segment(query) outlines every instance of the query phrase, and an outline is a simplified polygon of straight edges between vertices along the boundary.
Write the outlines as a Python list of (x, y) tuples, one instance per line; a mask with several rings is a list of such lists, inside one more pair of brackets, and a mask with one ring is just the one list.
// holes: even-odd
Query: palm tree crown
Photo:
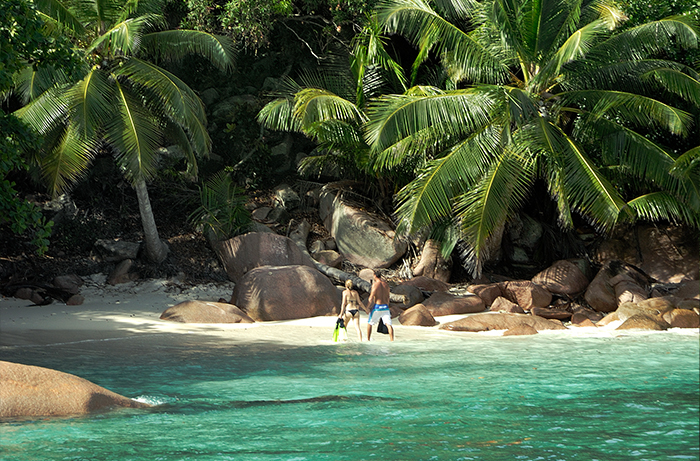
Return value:
[(536, 180), (544, 180), (557, 207), (560, 226), (571, 228), (575, 211), (605, 232), (621, 222), (637, 219), (674, 220), (700, 227), (700, 184), (695, 152), (687, 155), (680, 166), (679, 154), (647, 134), (666, 132), (672, 137), (690, 135), (693, 123), (691, 114), (667, 103), (670, 94), (690, 107), (700, 107), (700, 78), (695, 70), (662, 58), (664, 50), (671, 46), (698, 47), (698, 29), (689, 16), (666, 18), (616, 33), (615, 28), (624, 18), (623, 13), (604, 0), (436, 0), (434, 4), (423, 0), (388, 0), (379, 6), (378, 16), (388, 32), (402, 34), (419, 47), (413, 73), (430, 56), (438, 56), (447, 76), (444, 87), (415, 86), (401, 95), (385, 95), (371, 102), (365, 138), (383, 167), (388, 169), (410, 158), (421, 157), (423, 166), (417, 177), (400, 191), (398, 214), (401, 230), (411, 233), (450, 223), (469, 246), (468, 255), (473, 273), (478, 275), (487, 256), (488, 239), (522, 206)]
[[(196, 169), (195, 154), (208, 154), (210, 147), (203, 104), (199, 98), (184, 82), (156, 63), (177, 60), (193, 53), (202, 55), (224, 71), (232, 66), (232, 43), (227, 39), (203, 32), (184, 30), (165, 30), (160, 1), (154, 0), (35, 0), (34, 4), (52, 32), (68, 35), (83, 57), (83, 67), (77, 75), (67, 75), (58, 69), (35, 70), (28, 66), (16, 79), (16, 91), (27, 104), (16, 113), (41, 133), (45, 140), (43, 149), (32, 158), (40, 167), (50, 190), (55, 193), (63, 192), (84, 173), (97, 153), (106, 149), (114, 155), (127, 178), (137, 190), (148, 247), (150, 225), (155, 230), (145, 185), (157, 170), (157, 150), (166, 143), (179, 145), (192, 167)], [(154, 259), (163, 259), (162, 253)]]

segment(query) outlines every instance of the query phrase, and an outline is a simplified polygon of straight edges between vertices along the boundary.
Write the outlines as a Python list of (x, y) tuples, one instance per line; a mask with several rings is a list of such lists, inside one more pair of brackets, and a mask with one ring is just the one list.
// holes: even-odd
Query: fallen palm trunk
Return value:
[[(320, 263), (310, 256), (307, 249), (306, 243), (311, 226), (305, 218), (295, 230), (290, 233), (289, 238), (298, 246), (301, 251), (309, 256), (319, 271), (328, 277), (343, 284), (348, 280), (352, 280), (353, 284), (357, 289), (369, 293), (371, 290), (371, 283), (354, 275), (338, 269)], [(405, 304), (405, 296), (392, 293), (390, 293), (390, 302)]]

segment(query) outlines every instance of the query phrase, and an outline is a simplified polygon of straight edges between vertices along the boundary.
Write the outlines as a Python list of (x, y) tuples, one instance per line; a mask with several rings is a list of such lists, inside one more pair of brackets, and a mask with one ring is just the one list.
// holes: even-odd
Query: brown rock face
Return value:
[(561, 309), (541, 307), (533, 307), (530, 314), (549, 319), (566, 320), (571, 318), (572, 313)]
[(458, 297), (445, 292), (436, 292), (431, 296), (422, 302), (423, 304), (434, 317), (448, 315), (472, 313), (481, 312), (485, 310), (485, 306), (480, 297), (474, 295), (462, 297)]
[(418, 326), (424, 326), (431, 327), (437, 325), (438, 323), (427, 308), (421, 304), (417, 304), (403, 312), (399, 317), (399, 321), (401, 325)]
[(500, 296), (498, 296), (491, 305), (490, 310), (493, 312), (522, 313), (526, 313), (520, 306)]
[(473, 293), (482, 298), (486, 306), (491, 306), (494, 301), (499, 297), (502, 297), (502, 293), (500, 284), (496, 283), (488, 284), (471, 285), (467, 287), (467, 291)]
[(401, 285), (409, 285), (414, 286), (420, 289), (428, 292), (439, 291), (448, 291), (450, 286), (449, 284), (439, 280), (424, 276), (418, 276), (411, 279), (401, 282), (400, 286)]
[(583, 292), (589, 284), (589, 280), (577, 265), (565, 260), (555, 261), (549, 268), (542, 271), (532, 278), (532, 282), (542, 286), (547, 289), (550, 293), (570, 295), (575, 295)]
[(640, 314), (652, 317), (656, 316), (660, 318), (662, 315), (673, 310), (674, 309), (672, 305), (666, 301), (658, 298), (654, 298), (638, 303), (627, 302), (620, 305), (616, 312), (620, 321), (624, 321), (633, 316)]
[(406, 284), (402, 284), (391, 288), (391, 292), (397, 295), (404, 296), (404, 301), (402, 307), (403, 309), (407, 309), (423, 301), (424, 297), (420, 289), (412, 285)]
[(673, 328), (696, 328), (700, 327), (700, 316), (695, 312), (691, 310), (681, 309), (674, 309), (674, 310), (664, 313), (662, 318)]
[(571, 322), (573, 326), (582, 327), (593, 327), (597, 326), (591, 321), (591, 319), (582, 313), (574, 313), (571, 318)]
[(597, 274), (586, 290), (585, 295), (586, 302), (595, 310), (601, 312), (611, 312), (624, 302), (638, 302), (648, 298), (647, 290), (648, 278), (632, 267), (620, 261), (608, 261)]
[(302, 265), (277, 267), (271, 266), (265, 266), (254, 269), (245, 274), (236, 284), (230, 303), (236, 305), (251, 318), (256, 321), (267, 321), (297, 319), (337, 314), (340, 308), (341, 295), (329, 279), (314, 268)]
[(237, 307), (233, 305), (225, 303), (193, 300), (180, 303), (167, 309), (161, 314), (160, 319), (165, 320), (183, 323), (255, 323), (252, 319)]
[(640, 329), (647, 330), (665, 330), (671, 326), (659, 316), (652, 316), (647, 314), (639, 313), (627, 318), (616, 330)]
[(546, 307), (552, 302), (552, 294), (547, 290), (541, 286), (529, 281), (508, 281), (500, 283), (501, 290), (504, 297), (528, 311), (535, 307)]
[(302, 252), (293, 240), (278, 234), (263, 232), (251, 232), (225, 241), (216, 243), (214, 249), (225, 268), (230, 280), (237, 283), (247, 272), (261, 266), (277, 266), (304, 265), (315, 269), (315, 265), (309, 256)]
[(493, 330), (507, 330), (515, 327), (519, 325), (528, 325), (539, 331), (544, 330), (562, 330), (567, 329), (559, 322), (550, 320), (535, 316), (523, 314), (513, 314), (499, 313), (497, 314), (485, 313), (472, 315), (456, 321), (443, 324), (439, 328), (454, 331), (466, 331), (475, 332)]
[(452, 261), (443, 259), (439, 242), (432, 240), (427, 240), (421, 253), (421, 258), (418, 264), (413, 271), (413, 276), (426, 276), (446, 283), (450, 280)]
[(518, 325), (505, 331), (502, 336), (518, 336), (531, 335), (538, 334), (538, 332), (533, 326), (522, 324), (524, 325)]
[(110, 391), (77, 376), (44, 368), (0, 361), (0, 417), (51, 416), (63, 416), (89, 413), (113, 407), (145, 408), (151, 405), (138, 402)]

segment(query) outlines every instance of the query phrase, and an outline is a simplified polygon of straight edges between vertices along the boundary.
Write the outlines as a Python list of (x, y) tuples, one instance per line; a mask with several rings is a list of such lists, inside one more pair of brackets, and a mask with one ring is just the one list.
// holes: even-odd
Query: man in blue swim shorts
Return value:
[(391, 341), (394, 341), (394, 332), (391, 321), (391, 314), (389, 309), (390, 287), (375, 271), (373, 274), (373, 281), (368, 301), (368, 306), (372, 306), (369, 316), (367, 328), (367, 339), (369, 342), (372, 330), (372, 326), (376, 324), (382, 319), (388, 330)]

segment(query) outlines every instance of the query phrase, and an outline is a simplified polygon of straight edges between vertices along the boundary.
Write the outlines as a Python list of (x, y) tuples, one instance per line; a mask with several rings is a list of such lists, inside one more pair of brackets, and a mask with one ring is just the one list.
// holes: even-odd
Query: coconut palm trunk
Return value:
[(86, 173), (95, 155), (107, 149), (112, 153), (124, 176), (136, 190), (145, 238), (147, 259), (155, 263), (163, 262), (167, 254), (167, 247), (159, 237), (145, 183), (158, 175), (159, 147), (177, 144), (185, 154), (190, 171), (196, 172), (196, 156), (210, 153), (211, 142), (206, 126), (206, 116), (203, 104), (197, 94), (175, 75), (160, 66), (155, 62), (177, 62), (192, 54), (204, 57), (221, 71), (230, 71), (233, 63), (233, 42), (228, 38), (190, 29), (167, 30), (160, 3), (156, 0), (75, 1), (69, 0), (54, 0), (50, 2), (34, 2), (53, 31), (70, 37), (85, 62), (72, 76), (59, 69), (35, 69), (30, 65), (15, 77), (15, 93), (25, 105), (15, 114), (37, 130), (44, 140), (39, 152), (35, 152), (31, 160), (39, 166), (49, 191), (55, 194), (64, 192)]
[(134, 186), (137, 196), (142, 223), (144, 235), (146, 256), (149, 261), (158, 264), (162, 262), (166, 259), (168, 252), (168, 247), (160, 238), (151, 206), (146, 184), (145, 180), (142, 179), (135, 181)]

